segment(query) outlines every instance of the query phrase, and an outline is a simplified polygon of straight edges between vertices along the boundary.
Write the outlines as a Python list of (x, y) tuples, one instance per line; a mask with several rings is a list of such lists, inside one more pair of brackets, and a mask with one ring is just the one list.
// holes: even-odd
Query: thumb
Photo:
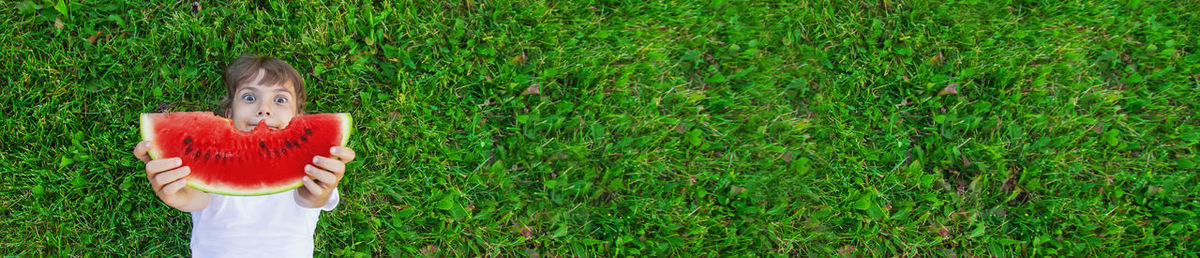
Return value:
[(135, 146), (133, 153), (137, 158), (143, 162), (148, 162), (151, 160), (148, 154), (150, 147), (150, 141), (143, 141)]

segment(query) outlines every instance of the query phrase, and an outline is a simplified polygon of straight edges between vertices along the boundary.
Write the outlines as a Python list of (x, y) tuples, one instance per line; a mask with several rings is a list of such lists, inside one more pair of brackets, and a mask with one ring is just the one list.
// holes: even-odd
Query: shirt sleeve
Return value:
[(335, 187), (335, 188), (327, 201), (324, 206), (320, 207), (324, 211), (330, 211), (337, 207), (340, 201), (339, 190)]

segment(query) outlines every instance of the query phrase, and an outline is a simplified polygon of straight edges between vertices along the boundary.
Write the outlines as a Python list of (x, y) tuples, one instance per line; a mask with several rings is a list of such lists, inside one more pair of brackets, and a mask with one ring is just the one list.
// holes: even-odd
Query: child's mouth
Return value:
[(268, 125), (265, 120), (260, 120), (260, 121), (253, 123), (248, 124), (248, 128), (252, 130), (260, 126), (264, 126), (269, 129), (277, 130), (281, 129), (277, 126)]

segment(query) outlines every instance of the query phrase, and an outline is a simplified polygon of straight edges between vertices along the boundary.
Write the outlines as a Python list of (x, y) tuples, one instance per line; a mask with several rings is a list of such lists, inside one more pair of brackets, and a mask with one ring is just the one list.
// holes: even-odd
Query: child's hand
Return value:
[(170, 158), (151, 160), (148, 155), (149, 141), (143, 141), (135, 147), (133, 154), (145, 163), (145, 170), (154, 192), (161, 201), (171, 207), (188, 212), (201, 210), (206, 207), (210, 199), (209, 194), (187, 187), (185, 178), (190, 172), (190, 168), (182, 165), (181, 158)]
[(302, 206), (312, 208), (321, 207), (325, 205), (333, 191), (343, 177), (345, 170), (345, 163), (352, 161), (355, 157), (355, 152), (347, 147), (337, 146), (331, 149), (332, 158), (317, 156), (313, 157), (313, 164), (305, 166), (305, 172), (310, 176), (301, 178), (304, 186), (297, 190), (297, 203)]

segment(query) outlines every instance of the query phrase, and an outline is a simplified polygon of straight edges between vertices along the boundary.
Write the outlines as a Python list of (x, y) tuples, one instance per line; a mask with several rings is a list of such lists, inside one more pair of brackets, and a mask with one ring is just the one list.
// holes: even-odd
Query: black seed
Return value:
[(216, 154), (215, 156), (215, 160), (218, 161), (220, 161), (222, 158), (223, 154)]
[(300, 145), (299, 142), (298, 142), (294, 140), (292, 140), (292, 143), (293, 145), (298, 147)]
[(186, 137), (184, 140), (184, 144), (186, 145), (191, 143), (192, 141), (191, 137)]
[(305, 133), (309, 135), (313, 134), (312, 130), (310, 129), (305, 129)]
[(300, 136), (301, 141), (307, 141), (307, 137), (305, 136)]
[(191, 152), (193, 150), (191, 146), (187, 146), (185, 149), (185, 154), (187, 154)]
[(205, 153), (205, 156), (204, 157), (206, 160), (211, 158), (211, 153)]
[(266, 147), (266, 146), (265, 142), (260, 141), (259, 145), (260, 147), (265, 149)]
[(292, 146), (292, 142), (288, 141), (285, 141), (285, 145), (287, 148), (291, 148)]

